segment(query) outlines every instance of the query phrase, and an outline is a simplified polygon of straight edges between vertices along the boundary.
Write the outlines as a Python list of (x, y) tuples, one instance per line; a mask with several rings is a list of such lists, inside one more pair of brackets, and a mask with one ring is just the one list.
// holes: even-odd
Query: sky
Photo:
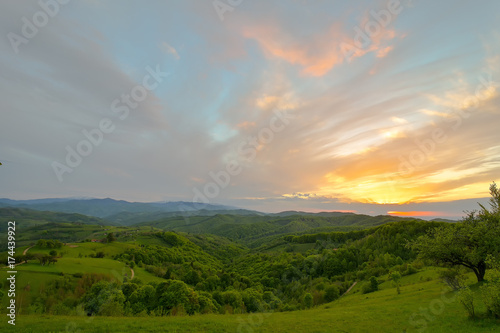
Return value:
[(489, 196), (489, 184), (500, 179), (500, 1), (405, 0), (363, 1), (291, 0), (286, 1), (234, 0), (133, 1), (121, 0), (7, 0), (0, 3), (0, 197), (15, 199), (63, 197), (107, 197), (131, 201), (189, 201), (223, 204), (269, 212), (289, 210), (333, 211), (458, 219)]

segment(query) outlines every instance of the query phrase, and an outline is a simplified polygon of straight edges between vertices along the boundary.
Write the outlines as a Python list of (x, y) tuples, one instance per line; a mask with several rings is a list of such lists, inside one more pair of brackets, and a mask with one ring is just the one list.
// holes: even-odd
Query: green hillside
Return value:
[[(455, 293), (450, 291), (436, 279), (437, 272), (431, 270), (416, 274), (411, 278), (404, 278), (402, 282), (402, 293), (397, 295), (393, 287), (387, 282), (382, 284), (382, 290), (366, 295), (356, 292), (324, 305), (308, 310), (289, 312), (272, 312), (252, 314), (238, 314), (191, 316), (133, 318), (127, 317), (88, 317), (82, 313), (80, 316), (39, 316), (29, 315), (20, 317), (16, 328), (27, 333), (32, 332), (65, 331), (68, 327), (81, 332), (206, 332), (260, 332), (267, 333), (284, 332), (316, 332), (320, 333), (345, 332), (359, 333), (368, 332), (426, 332), (459, 333), (499, 332), (500, 322), (494, 319), (471, 320), (466, 317)], [(475, 293), (479, 296), (479, 290), (475, 289)]]
[[(25, 332), (62, 331), (68, 325), (82, 332), (158, 331), (185, 332), (364, 332), (377, 327), (386, 332), (421, 332), (427, 329), (433, 332), (466, 332), (495, 331), (500, 328), (500, 265), (498, 261), (498, 213), (484, 209), (456, 223), (349, 214), (264, 215), (228, 215), (171, 217), (132, 226), (106, 226), (73, 221), (61, 223), (46, 221), (51, 215), (42, 215), (38, 223), (36, 213), (26, 211), (24, 217), (31, 216), (32, 224), (21, 224), (16, 233), (16, 297), (19, 327)], [(0, 290), (1, 313), (5, 314), (9, 301), (7, 283), (2, 283)], [(0, 269), (0, 281), (7, 281), (7, 267)], [(452, 267), (454, 258), (461, 258), (463, 265)], [(0, 261), (7, 262), (8, 252), (2, 252)]]
[(212, 234), (225, 237), (252, 247), (260, 246), (288, 234), (296, 234), (326, 231), (345, 231), (356, 230), (381, 225), (389, 222), (409, 220), (403, 218), (388, 216), (372, 216), (352, 214), (336, 213), (332, 216), (306, 215), (266, 216), (246, 216), (222, 214), (210, 216), (172, 217), (138, 224), (138, 226), (151, 226), (159, 229), (202, 234)]
[(74, 223), (92, 225), (116, 225), (115, 223), (106, 221), (99, 218), (79, 214), (69, 213), (64, 213), (44, 211), (38, 211), (29, 209), (21, 208), (5, 207), (7, 208), (0, 208), (0, 231), (4, 232), (7, 228), (7, 221), (16, 221), (16, 225), (21, 228), (24, 228), (41, 225), (47, 223)]

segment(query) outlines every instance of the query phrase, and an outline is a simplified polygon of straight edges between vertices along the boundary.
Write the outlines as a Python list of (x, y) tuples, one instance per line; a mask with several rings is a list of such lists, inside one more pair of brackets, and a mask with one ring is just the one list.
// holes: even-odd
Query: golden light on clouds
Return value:
[(268, 95), (264, 95), (260, 97), (255, 100), (255, 104), (259, 109), (267, 111), (274, 109), (287, 110), (292, 110), (297, 109), (300, 105), (296, 98), (295, 99), (291, 93), (286, 93), (280, 96)]

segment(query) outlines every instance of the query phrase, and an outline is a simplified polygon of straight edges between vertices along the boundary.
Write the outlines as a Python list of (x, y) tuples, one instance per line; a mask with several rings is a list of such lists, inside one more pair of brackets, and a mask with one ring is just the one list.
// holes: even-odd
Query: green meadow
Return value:
[[(24, 315), (18, 317), (16, 330), (22, 332), (215, 332), (354, 332), (462, 332), (466, 333), (483, 332), (500, 332), (500, 320), (482, 318), (474, 320), (466, 317), (463, 309), (457, 300), (455, 293), (438, 280), (424, 281), (438, 273), (433, 269), (402, 279), (401, 294), (397, 294), (395, 289), (388, 281), (380, 285), (382, 290), (368, 294), (362, 294), (356, 291), (335, 301), (312, 309), (288, 312), (275, 312), (247, 314), (219, 315), (214, 314), (171, 317), (107, 317)], [(478, 311), (483, 310), (478, 301)]]

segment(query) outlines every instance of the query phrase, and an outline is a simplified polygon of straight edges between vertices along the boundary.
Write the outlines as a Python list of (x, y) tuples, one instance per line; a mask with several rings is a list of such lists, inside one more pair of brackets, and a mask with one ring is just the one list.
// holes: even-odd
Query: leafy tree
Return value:
[(332, 285), (326, 288), (324, 297), (327, 302), (331, 302), (339, 298), (340, 294), (340, 292), (339, 288), (335, 285)]
[(239, 309), (241, 308), (243, 304), (243, 300), (241, 295), (238, 291), (234, 290), (229, 290), (223, 293), (222, 294), (222, 302), (221, 304), (229, 305), (230, 306), (234, 309)]
[(491, 197), (490, 201), (491, 211), (480, 205), (482, 210), (471, 212), (459, 223), (442, 226), (432, 230), (426, 235), (421, 237), (416, 241), (409, 245), (417, 250), (422, 258), (431, 260), (437, 263), (465, 266), (474, 272), (479, 282), (483, 281), (486, 270), (486, 259), (488, 255), (498, 253), (500, 248), (500, 200), (500, 192), (495, 183), (493, 182), (490, 187), (490, 191)]
[(155, 289), (151, 285), (137, 286), (136, 284), (132, 284), (138, 287), (130, 295), (129, 299), (131, 310), (132, 308), (133, 313), (140, 313), (143, 311), (152, 310), (154, 306)]
[(209, 293), (205, 292), (200, 292), (198, 295), (198, 299), (200, 308), (200, 312), (204, 314), (209, 313), (215, 312), (217, 309), (217, 307), (215, 303), (214, 305), (214, 301)]
[(86, 311), (91, 314), (97, 314), (109, 316), (119, 315), (123, 313), (123, 304), (125, 301), (125, 297), (122, 291), (117, 284), (104, 281), (100, 281), (93, 285), (89, 291), (85, 294), (83, 299), (84, 303), (84, 307)]
[(116, 239), (113, 233), (114, 232), (109, 232), (111, 233), (108, 233), (106, 237), (107, 241), (107, 243), (110, 243), (115, 241)]
[(260, 293), (256, 290), (252, 288), (249, 288), (242, 292), (242, 299), (246, 308), (248, 312), (256, 312), (262, 309), (262, 294)]
[[(182, 306), (186, 310), (188, 314), (193, 314), (199, 310), (199, 306), (198, 295), (187, 285), (182, 281), (175, 280), (171, 280), (171, 282), (167, 284), (168, 286), (165, 291), (161, 294), (159, 301), (160, 306), (162, 306), (166, 309), (170, 310), (175, 307)], [(159, 290), (164, 290), (165, 285), (160, 284), (157, 288), (157, 294)]]
[(393, 272), (391, 272), (389, 276), (391, 280), (392, 280), (394, 285), (395, 285), (397, 289), (397, 293), (400, 294), (400, 285), (401, 275), (399, 272), (395, 271)]
[(373, 275), (370, 279), (370, 284), (372, 291), (377, 291), (378, 289), (378, 281), (376, 277), (374, 276)]
[(45, 264), (50, 265), (50, 263), (56, 264), (55, 263), (58, 261), (53, 257), (52, 256), (45, 254), (37, 253), (32, 256), (36, 259), (39, 260), (40, 263), (43, 267)]
[(313, 297), (310, 293), (306, 293), (303, 300), (304, 302), (304, 306), (307, 308), (311, 308), (313, 304)]
[(195, 270), (191, 269), (186, 274), (183, 279), (184, 282), (186, 283), (194, 286), (201, 281), (201, 278), (199, 273)]

